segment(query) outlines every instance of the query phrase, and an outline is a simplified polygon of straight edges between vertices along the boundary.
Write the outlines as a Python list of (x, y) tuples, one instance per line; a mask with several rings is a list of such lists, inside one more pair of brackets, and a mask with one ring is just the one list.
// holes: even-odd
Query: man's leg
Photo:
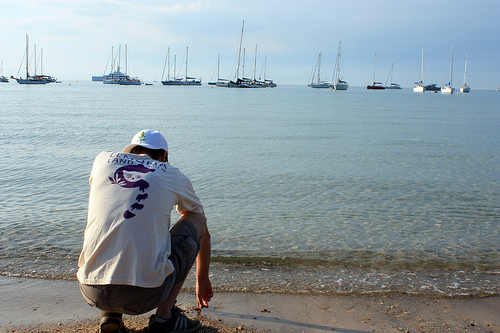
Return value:
[[(184, 280), (174, 285), (172, 289), (170, 294), (164, 303), (160, 305), (157, 309), (156, 315), (162, 319), (166, 319), (170, 318), (172, 309), (175, 305), (176, 300), (179, 293), (182, 288)], [(208, 231), (207, 230), (206, 218), (204, 214), (196, 213), (186, 213), (181, 216), (178, 221), (186, 220), (192, 223), (196, 228), (198, 232), (198, 241), (202, 240), (205, 236)]]
[(199, 250), (204, 246), (200, 243), (208, 234), (205, 215), (201, 214), (190, 213), (188, 214), (183, 214), (171, 230), (172, 240), (172, 248), (171, 259), (176, 267), (175, 278), (176, 283), (172, 288), (166, 300), (157, 308), (157, 314), (150, 317), (148, 328), (150, 333), (181, 332), (197, 332), (201, 326), (200, 320), (188, 319), (175, 305), (176, 299), (193, 264), (199, 256)]

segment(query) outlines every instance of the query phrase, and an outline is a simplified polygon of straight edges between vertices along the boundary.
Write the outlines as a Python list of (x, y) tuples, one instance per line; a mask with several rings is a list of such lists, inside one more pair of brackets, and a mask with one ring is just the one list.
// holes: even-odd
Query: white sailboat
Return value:
[(441, 88), (441, 93), (444, 94), (453, 94), (454, 90), (454, 89), (452, 86), (452, 78), (453, 60), (453, 45), (452, 45), (450, 61), (450, 72), (449, 81), (445, 86)]
[(115, 70), (116, 60), (114, 53), (114, 49), (112, 46), (111, 55), (111, 70), (109, 74), (103, 75), (102, 80), (101, 80), (103, 84), (119, 84), (119, 81), (122, 80), (126, 79), (127, 75), (126, 73), (121, 72), (121, 45), (120, 43), (118, 52), (116, 56), (117, 56), (118, 60), (118, 64)]
[[(392, 63), (390, 71), (387, 79), (385, 84), (385, 88), (388, 89), (402, 89), (400, 85), (401, 84), (398, 84), (393, 82), (393, 67), (394, 63)], [(388, 81), (390, 76), (391, 81), (390, 85), (387, 85)]]
[(121, 85), (142, 85), (143, 82), (137, 77), (131, 77), (127, 74), (128, 72), (128, 54), (127, 45), (125, 45), (125, 70), (126, 76), (118, 80), (118, 84)]
[[(321, 59), (321, 51), (318, 56), (317, 63), (312, 76), (311, 82), (308, 86), (312, 88), (329, 88), (331, 87), (331, 83), (327, 81), (321, 81), (320, 77)], [(314, 80), (316, 77), (316, 68), (317, 70), (317, 79), (315, 82)]]
[[(36, 72), (36, 47), (35, 50), (35, 75), (33, 76), (32, 77), (29, 73), (29, 37), (30, 36), (26, 35), (26, 76), (25, 78), (19, 77), (21, 78), (16, 78), (16, 81), (20, 84), (45, 84), (58, 81), (54, 77), (47, 75), (42, 75), (44, 74), (37, 75)], [(42, 52), (42, 62), (43, 60), (43, 50)], [(43, 66), (42, 68), (42, 74), (43, 72)]]
[(466, 82), (467, 70), (468, 54), (466, 54), (465, 69), (464, 74), (464, 78), (463, 85), (460, 89), (460, 92), (463, 93), (468, 93), (470, 92), (470, 88), (471, 87), (467, 86)]
[(418, 81), (414, 83), (413, 91), (416, 92), (422, 93), (425, 92), (424, 79), (424, 49), (422, 46), (422, 55), (421, 60), (419, 73), (419, 77)]
[(265, 57), (264, 64), (263, 63), (264, 78), (264, 82), (268, 87), (273, 88), (277, 87), (277, 84), (272, 79), (268, 79), (266, 78), (267, 64), (267, 57)]
[(174, 77), (170, 79), (169, 74), (167, 80), (161, 81), (162, 85), (173, 86), (202, 86), (201, 79), (197, 79), (193, 77), (189, 77), (188, 74), (188, 47), (186, 47), (186, 53), (185, 70), (185, 74), (184, 78), (180, 77), (179, 78), (175, 77), (175, 64), (174, 67)]
[(347, 90), (349, 86), (349, 84), (341, 78), (341, 68), (340, 64), (341, 60), (341, 42), (339, 42), (339, 44), (337, 56), (336, 66), (333, 80), (332, 80), (335, 90)]
[[(244, 27), (244, 20), (242, 26), (239, 45), (238, 52), (238, 59), (235, 76), (233, 80), (225, 81), (218, 82), (216, 85), (220, 87), (235, 88), (261, 88), (276, 87), (277, 85), (271, 80), (266, 80), (264, 77), (264, 81), (256, 79), (256, 70), (257, 48), (257, 44), (255, 49), (254, 70), (254, 79), (246, 78), (245, 79), (244, 70), (245, 54), (241, 55)], [(240, 65), (242, 69), (242, 77), (240, 77)], [(245, 50), (243, 47), (243, 53)], [(241, 63), (243, 58), (243, 64)]]
[(0, 83), (8, 83), (9, 81), (9, 79), (3, 75), (3, 60), (1, 61), (0, 70)]
[(373, 76), (372, 85), (367, 85), (367, 89), (372, 90), (385, 90), (385, 86), (383, 86), (381, 82), (376, 82), (375, 78), (376, 66), (376, 51), (374, 57)]
[(208, 85), (214, 85), (225, 86), (229, 80), (220, 78), (220, 53), (218, 54), (217, 69), (217, 81), (214, 81), (208, 82)]

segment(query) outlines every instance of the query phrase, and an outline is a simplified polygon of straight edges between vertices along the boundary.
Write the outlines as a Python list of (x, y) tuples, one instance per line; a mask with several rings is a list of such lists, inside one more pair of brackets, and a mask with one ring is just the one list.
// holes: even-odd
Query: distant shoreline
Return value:
[[(78, 83), (80, 82), (102, 86), (102, 82), (96, 81), (92, 81), (92, 79), (76, 79), (62, 78), (62, 79), (58, 77), (58, 82), (63, 84), (61, 85)], [(274, 88), (275, 89), (286, 87), (302, 87), (308, 89), (312, 91), (318, 90), (308, 87), (308, 83), (280, 83), (278, 87)], [(482, 91), (490, 91), (499, 92), (498, 88), (477, 88), (471, 87), (471, 93)], [(163, 86), (159, 80), (142, 80), (150, 86), (153, 85)], [(361, 90), (366, 91), (366, 86), (362, 85), (350, 85), (349, 89)], [(216, 89), (220, 90), (224, 90), (219, 87), (214, 88), (214, 86), (210, 85), (206, 82), (202, 82), (202, 86)], [(401, 86), (404, 91), (413, 90), (413, 86)], [(2, 84), (3, 86), (10, 84), (20, 85), (12, 79), (11, 82)], [(345, 94), (349, 92), (343, 91), (336, 91), (334, 90), (331, 93)], [(165, 86), (165, 89), (172, 89), (172, 86)], [(328, 89), (320, 89), (326, 93), (330, 90)], [(389, 90), (387, 91), (394, 91), (394, 93), (402, 90)], [(429, 92), (425, 95), (435, 95)], [(116, 86), (114, 85), (105, 85), (108, 86)]]

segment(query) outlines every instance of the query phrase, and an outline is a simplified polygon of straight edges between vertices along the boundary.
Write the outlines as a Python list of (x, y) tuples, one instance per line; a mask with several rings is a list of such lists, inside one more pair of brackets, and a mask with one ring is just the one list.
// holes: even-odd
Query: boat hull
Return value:
[(441, 89), (439, 86), (438, 88), (436, 84), (430, 84), (426, 86), (425, 87), (425, 91), (437, 92), (442, 90)]
[(470, 91), (470, 87), (469, 87), (465, 85), (464, 86), (460, 88), (460, 92), (463, 93), (469, 93)]
[(413, 92), (421, 93), (425, 92), (425, 87), (421, 85), (417, 85), (419, 86), (415, 86), (413, 89)]
[(31, 80), (21, 79), (17, 79), (17, 82), (20, 84), (47, 84), (51, 81), (43, 80)]
[(139, 81), (121, 81), (117, 83), (119, 83), (119, 85), (140, 85), (143, 83)]
[(342, 83), (337, 83), (337, 85), (336, 83), (334, 87), (335, 89), (336, 90), (347, 90), (349, 86), (348, 84)]
[(449, 86), (446, 86), (441, 88), (441, 93), (444, 94), (453, 94), (453, 93), (455, 89), (453, 87)]
[(162, 85), (173, 86), (200, 86), (203, 84), (199, 81), (161, 81), (162, 83)]
[(321, 88), (319, 89), (325, 88), (329, 88), (332, 86), (329, 84), (323, 84), (319, 83), (321, 84), (310, 84), (309, 86), (312, 88)]
[(367, 85), (367, 89), (370, 90), (385, 90), (385, 86), (371, 85)]
[(233, 88), (246, 88), (250, 89), (259, 88), (269, 88), (269, 87), (273, 88), (277, 86), (273, 81), (269, 80), (261, 81), (246, 79), (238, 79), (235, 81), (220, 81), (216, 83), (216, 86), (222, 87)]

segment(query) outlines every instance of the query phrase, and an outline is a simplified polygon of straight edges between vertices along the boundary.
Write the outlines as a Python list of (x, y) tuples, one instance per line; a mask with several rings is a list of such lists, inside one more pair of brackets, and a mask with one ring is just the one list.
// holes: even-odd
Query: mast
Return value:
[(118, 60), (118, 64), (117, 71), (120, 72), (121, 60), (121, 44), (119, 44)]
[(166, 57), (164, 64), (163, 72), (162, 73), (161, 80), (165, 79), (164, 78), (165, 68), (167, 65), (168, 54), (169, 48), (168, 49)]
[(43, 48), (41, 48), (41, 55), (40, 68), (40, 72), (41, 70), (40, 74), (43, 75)]
[(463, 85), (466, 85), (466, 78), (467, 72), (467, 68), (468, 54), (466, 54), (465, 69), (464, 74), (464, 78)]
[(339, 42), (338, 52), (337, 57), (337, 66), (336, 73), (337, 83), (340, 79), (340, 56), (341, 46), (341, 42)]
[(255, 50), (254, 66), (254, 81), (256, 81), (256, 67), (257, 51), (257, 45), (256, 43)]
[(188, 71), (187, 67), (188, 65), (188, 47), (186, 47), (186, 59), (185, 74), (185, 81), (187, 81), (188, 75), (187, 77)]
[(112, 46), (111, 61), (111, 73), (115, 72), (114, 71), (115, 60), (114, 55), (114, 46)]
[(127, 74), (128, 70), (128, 54), (127, 43), (125, 46), (125, 74)]
[(376, 63), (376, 53), (375, 51), (374, 60), (373, 75), (373, 84), (375, 84), (375, 79)]
[(239, 47), (238, 59), (236, 75), (236, 81), (239, 77), (239, 70), (241, 58), (241, 52), (242, 42), (244, 26), (244, 19), (242, 23), (242, 28), (241, 33)]
[(393, 64), (395, 63), (392, 63), (391, 66), (391, 68), (385, 84), (386, 87), (389, 80), (389, 76), (391, 79), (391, 85), (393, 82)]
[[(312, 72), (311, 85), (310, 83), (311, 87), (314, 83), (314, 79), (316, 76), (316, 70), (318, 66), (318, 61), (317, 62), (315, 65), (314, 70), (313, 68)], [(320, 53), (318, 56), (318, 60), (319, 60)]]
[(422, 85), (424, 81), (424, 47), (422, 47), (422, 51), (421, 68), (421, 75)]
[(218, 70), (217, 82), (221, 81), (220, 80), (220, 52), (218, 55), (218, 59), (217, 72)]
[(36, 51), (36, 45), (34, 45), (34, 66), (35, 68), (34, 73), (36, 77), (37, 74), (37, 66)]
[(317, 82), (319, 85), (320, 81), (320, 75), (321, 59), (321, 51), (318, 56), (318, 80)]
[(332, 79), (332, 84), (334, 85), (340, 81), (340, 56), (341, 42), (339, 42), (336, 64), (335, 63), (335, 68)]
[(267, 65), (267, 56), (265, 56), (264, 67), (264, 81), (266, 81), (266, 77)]
[(421, 83), (423, 86), (424, 78), (424, 47), (422, 47), (420, 68), (419, 71), (419, 80), (421, 80), (417, 83)]
[(27, 33), (26, 36), (26, 79), (30, 78), (29, 77), (29, 70), (28, 72), (29, 64), (29, 37)]
[(242, 78), (245, 78), (245, 70), (246, 54), (246, 48), (243, 48), (243, 57), (242, 72)]
[(451, 87), (452, 83), (452, 74), (453, 58), (453, 43), (452, 45), (451, 53), (450, 64), (450, 73), (449, 84)]

